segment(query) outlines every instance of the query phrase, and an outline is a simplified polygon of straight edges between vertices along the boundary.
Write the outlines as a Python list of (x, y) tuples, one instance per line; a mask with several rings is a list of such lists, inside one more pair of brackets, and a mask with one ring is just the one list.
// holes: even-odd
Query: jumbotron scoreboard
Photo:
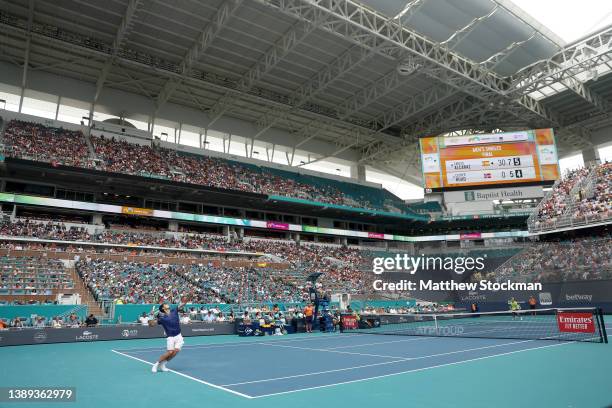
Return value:
[(487, 187), (503, 185), (507, 187), (525, 185), (552, 184), (559, 176), (558, 157), (552, 128), (489, 134), (479, 134), (460, 136), (420, 138), (420, 144), (424, 186), (426, 193), (458, 190), (480, 186)]

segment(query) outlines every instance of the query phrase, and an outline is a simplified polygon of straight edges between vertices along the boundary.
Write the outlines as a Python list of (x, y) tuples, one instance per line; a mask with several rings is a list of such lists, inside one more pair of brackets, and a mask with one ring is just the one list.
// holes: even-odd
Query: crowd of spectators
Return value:
[[(329, 185), (319, 186), (303, 183), (287, 177), (281, 177), (261, 167), (247, 166), (217, 158), (191, 155), (184, 155), (170, 149), (160, 149), (160, 153), (165, 161), (174, 165), (181, 174), (175, 175), (175, 181), (179, 181), (219, 188), (245, 191), (264, 194), (270, 194), (288, 196), (339, 205), (353, 205), (356, 201), (348, 197), (340, 190)], [(372, 207), (371, 203), (361, 202), (361, 206), (367, 208)]]
[(0, 235), (16, 237), (27, 237), (50, 240), (75, 241), (91, 241), (92, 237), (84, 227), (68, 226), (60, 222), (39, 222), (28, 219), (21, 219), (13, 221), (5, 218), (0, 224)]
[(91, 137), (95, 152), (96, 157), (102, 161), (102, 169), (110, 172), (123, 173), (138, 175), (152, 174), (164, 178), (171, 178), (171, 173), (170, 168), (158, 151), (150, 146), (133, 144), (112, 138), (100, 137)]
[(4, 256), (0, 258), (0, 293), (9, 295), (8, 291), (14, 294), (41, 295), (51, 295), (53, 290), (70, 289), (74, 289), (74, 283), (71, 278), (67, 273), (61, 261), (54, 259), (31, 257), (14, 257)]
[(221, 296), (228, 303), (263, 302), (279, 301), (286, 302), (298, 302), (304, 300), (303, 292), (298, 283), (285, 276), (280, 276), (265, 268), (237, 267), (214, 267), (210, 265), (199, 264), (188, 267), (176, 268), (176, 272), (190, 281), (199, 286), (210, 289)]
[(78, 261), (77, 269), (96, 298), (118, 300), (122, 303), (146, 303), (175, 300), (179, 296), (187, 296), (191, 303), (301, 302), (308, 299), (308, 289), (305, 277), (314, 272), (323, 272), (320, 282), (329, 290), (356, 294), (364, 291), (368, 274), (356, 268), (355, 262), (363, 262), (362, 256), (356, 250), (345, 248), (335, 248), (279, 243), (280, 248), (276, 248), (274, 243), (258, 241), (258, 245), (245, 245), (246, 249), (264, 251), (273, 249), (277, 253), (281, 253), (289, 264), (288, 270), (276, 270), (265, 267), (253, 267), (215, 266), (210, 262), (188, 265), (145, 264), (136, 262), (117, 262), (97, 259)]
[(576, 220), (592, 221), (600, 219), (606, 219), (612, 216), (612, 162), (607, 162), (593, 169), (593, 180), (592, 185), (588, 187), (588, 191), (581, 190), (578, 195), (574, 209), (573, 218)]
[[(225, 236), (213, 234), (172, 234), (161, 232), (144, 232), (106, 230), (90, 235), (85, 228), (76, 226), (68, 227), (63, 223), (37, 222), (25, 219), (14, 221), (6, 220), (0, 224), (0, 235), (19, 237), (30, 237), (42, 239), (76, 241), (115, 244), (130, 246), (142, 246), (187, 249), (213, 250), (223, 252), (233, 251), (266, 254), (270, 260), (289, 263), (291, 270), (277, 276), (279, 280), (276, 286), (283, 286), (285, 277), (297, 276), (301, 281), (306, 276), (315, 272), (325, 272), (323, 279), (326, 286), (334, 290), (342, 290), (348, 293), (360, 293), (367, 283), (366, 279), (369, 275), (362, 271), (367, 262), (367, 254), (356, 249), (338, 246), (310, 244), (270, 240), (229, 241)], [(271, 291), (251, 286), (249, 293), (259, 293), (262, 301)], [(3, 242), (1, 246), (15, 249), (24, 247), (24, 243)], [(295, 298), (295, 294), (282, 294), (273, 290), (275, 298)], [(118, 253), (120, 248), (105, 248), (99, 250), (108, 253)], [(123, 250), (132, 252), (137, 249), (126, 248)]]
[(568, 205), (568, 201), (570, 197), (570, 193), (576, 184), (581, 182), (589, 173), (589, 169), (587, 168), (575, 169), (577, 170), (568, 171), (566, 175), (555, 185), (553, 189), (540, 205), (537, 216), (536, 226), (543, 224), (554, 223), (557, 219), (565, 214)]
[(179, 303), (183, 298), (192, 303), (217, 303), (223, 300), (209, 289), (194, 284), (182, 276), (176, 271), (183, 266), (134, 262), (116, 262), (107, 260), (87, 258), (76, 263), (77, 271), (97, 300), (113, 300), (120, 304), (127, 303)]
[(13, 221), (5, 218), (0, 224), (0, 236), (27, 237), (49, 240), (93, 242), (111, 244), (137, 246), (151, 246), (169, 248), (194, 249), (204, 249), (219, 250), (227, 247), (227, 239), (217, 234), (167, 234), (163, 232), (112, 230), (104, 230), (97, 233), (90, 234), (85, 227), (75, 226), (68, 226), (64, 223), (48, 221), (44, 222), (28, 219), (17, 219)]
[(86, 327), (93, 327), (98, 325), (98, 320), (91, 314), (84, 319), (80, 319), (76, 313), (71, 313), (67, 316), (55, 316), (50, 318), (40, 315), (34, 315), (28, 318), (22, 317), (16, 317), (12, 319), (1, 320), (0, 329), (16, 329), (32, 327), (35, 328), (63, 328), (68, 327), (73, 328), (85, 326)]
[(7, 155), (11, 157), (23, 158), (57, 164), (88, 168), (95, 167), (105, 171), (169, 179), (174, 181), (255, 193), (279, 195), (331, 204), (397, 212), (407, 211), (402, 202), (383, 190), (368, 188), (362, 191), (355, 184), (345, 188), (338, 182), (326, 182), (322, 179), (304, 177), (285, 172), (280, 172), (264, 167), (231, 161), (219, 158), (177, 152), (171, 149), (158, 147), (153, 144), (138, 144), (103, 136), (92, 136), (91, 140), (97, 162), (91, 159), (85, 138), (82, 132), (46, 126), (36, 123), (13, 120), (7, 124), (4, 140)]
[(276, 242), (272, 240), (253, 240), (236, 244), (242, 250), (250, 252), (262, 252), (274, 258), (282, 259), (290, 264), (293, 269), (301, 273), (297, 276), (304, 277), (316, 272), (323, 272), (322, 283), (329, 289), (353, 294), (360, 293), (368, 286), (367, 278), (371, 277), (371, 273), (365, 273), (369, 254), (364, 251), (341, 246), (320, 245), (303, 243), (299, 245), (292, 242)]
[[(329, 183), (311, 184), (299, 181), (289, 176), (281, 176), (263, 167), (248, 165), (217, 158), (179, 153), (173, 150), (141, 144), (135, 144), (113, 138), (93, 136), (91, 139), (96, 157), (100, 160), (96, 167), (106, 171), (164, 178), (178, 181), (212, 187), (257, 193), (281, 195), (327, 203), (376, 209), (377, 205), (368, 200), (364, 195), (354, 196)], [(80, 167), (92, 167), (86, 142), (81, 132), (45, 126), (41, 124), (12, 120), (7, 126), (5, 134), (5, 144), (9, 156)]]
[(379, 307), (365, 306), (361, 312), (362, 315), (400, 314), (407, 314), (430, 313), (444, 313), (457, 311), (452, 303), (428, 303), (418, 303), (412, 306), (401, 306)]
[(333, 204), (354, 206), (358, 205), (364, 208), (375, 208), (372, 204), (361, 197), (357, 199), (346, 194), (333, 185), (316, 185), (304, 183), (288, 177), (282, 177), (262, 167), (241, 164), (218, 158), (178, 153), (174, 150), (129, 143), (102, 136), (92, 138), (92, 140), (97, 158), (101, 160), (102, 170), (139, 175), (153, 175), (182, 182), (212, 187), (264, 194), (281, 195)]
[(539, 207), (534, 224), (536, 228), (558, 225), (562, 222), (592, 222), (609, 218), (612, 214), (612, 163), (608, 162), (595, 166), (569, 171), (545, 198)]
[(61, 128), (50, 127), (35, 123), (16, 120), (11, 120), (6, 126), (4, 134), (5, 154), (10, 157), (22, 158), (45, 162), (55, 165), (64, 165), (80, 167), (90, 167), (89, 152), (82, 132), (69, 130)]
[(473, 275), (473, 279), (477, 280), (484, 279), (494, 280), (501, 282), (508, 280), (515, 282), (558, 282), (584, 280), (595, 280), (612, 279), (612, 236), (600, 237), (579, 238), (567, 241), (534, 243), (515, 256), (495, 271), (483, 277), (478, 274)]

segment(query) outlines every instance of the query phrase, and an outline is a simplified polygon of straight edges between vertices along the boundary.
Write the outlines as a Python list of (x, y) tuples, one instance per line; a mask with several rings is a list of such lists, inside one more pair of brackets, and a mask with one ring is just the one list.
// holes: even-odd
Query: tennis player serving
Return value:
[(184, 341), (181, 332), (179, 315), (179, 311), (184, 309), (185, 301), (182, 299), (178, 307), (171, 309), (167, 303), (164, 303), (159, 306), (159, 313), (156, 319), (149, 320), (149, 326), (154, 326), (158, 324), (162, 326), (165, 332), (167, 344), (167, 350), (152, 367), (152, 372), (156, 373), (158, 369), (164, 372), (169, 371), (165, 364), (174, 358), (182, 348)]

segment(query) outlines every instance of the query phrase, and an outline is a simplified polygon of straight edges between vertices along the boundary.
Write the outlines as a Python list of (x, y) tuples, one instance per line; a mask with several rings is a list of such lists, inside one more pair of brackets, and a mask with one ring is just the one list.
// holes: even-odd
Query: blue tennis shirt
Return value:
[(181, 334), (178, 308), (174, 308), (166, 315), (160, 314), (157, 319), (159, 324), (163, 327), (167, 337), (173, 337)]

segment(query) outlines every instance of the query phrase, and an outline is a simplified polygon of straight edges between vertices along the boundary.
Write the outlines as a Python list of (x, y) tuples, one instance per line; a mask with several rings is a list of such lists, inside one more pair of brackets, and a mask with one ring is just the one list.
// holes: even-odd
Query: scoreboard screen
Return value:
[(428, 137), (420, 139), (421, 157), (425, 192), (437, 192), (467, 188), (472, 188), (476, 186), (519, 185), (527, 183), (534, 184), (552, 184), (559, 176), (557, 153), (552, 128), (491, 134), (479, 134), (462, 136), (436, 137)]

